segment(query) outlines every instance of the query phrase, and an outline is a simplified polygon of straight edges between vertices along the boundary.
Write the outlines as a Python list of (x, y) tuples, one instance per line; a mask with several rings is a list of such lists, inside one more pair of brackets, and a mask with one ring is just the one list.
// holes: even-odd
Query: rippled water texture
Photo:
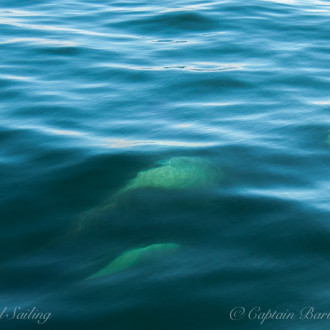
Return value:
[[(299, 312), (307, 305), (320, 312), (330, 312), (329, 258), (330, 236), (329, 214), (330, 46), (330, 3), (322, 0), (198, 1), (104, 1), (2, 0), (0, 4), (0, 122), (1, 210), (0, 326), (9, 329), (44, 329), (182, 330), (257, 329), (261, 321), (249, 319), (247, 312), (255, 306), (267, 310), (297, 313), (294, 320), (265, 320), (262, 329), (329, 329), (330, 320), (299, 320)], [(53, 313), (42, 326), (32, 319), (17, 319), (17, 307), (26, 312), (34, 307), (43, 313)], [(231, 320), (230, 311), (239, 305), (247, 310), (241, 320)], [(120, 265), (104, 276), (86, 280), (119, 260)], [(169, 254), (152, 247), (180, 246)], [(173, 159), (187, 159), (187, 165), (169, 165)], [(129, 256), (122, 266), (120, 256)]]

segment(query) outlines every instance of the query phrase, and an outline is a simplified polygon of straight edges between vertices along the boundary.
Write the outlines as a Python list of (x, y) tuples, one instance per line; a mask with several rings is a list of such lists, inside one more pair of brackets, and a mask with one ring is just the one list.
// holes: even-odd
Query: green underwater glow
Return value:
[(84, 213), (79, 220), (78, 227), (78, 232), (89, 223), (93, 221), (97, 216), (101, 215), (105, 212), (120, 205), (120, 202), (126, 195), (135, 190), (148, 188), (168, 190), (176, 190), (189, 189), (204, 188), (218, 184), (222, 176), (221, 170), (217, 168), (210, 162), (201, 158), (195, 157), (174, 157), (164, 161), (160, 162), (158, 166), (138, 172), (135, 178), (129, 181), (127, 185), (122, 188), (112, 196), (102, 205), (89, 211)]
[(151, 260), (162, 258), (176, 251), (180, 248), (180, 245), (175, 243), (164, 243), (160, 244), (156, 244), (150, 245), (146, 247), (133, 249), (125, 252), (118, 257), (112, 261), (106, 266), (99, 271), (88, 277), (87, 279), (97, 278), (110, 275), (115, 273), (120, 272), (139, 264), (146, 261)]
[(161, 163), (163, 165), (139, 172), (135, 178), (126, 186), (118, 192), (120, 194), (132, 190), (145, 187), (168, 189), (182, 189), (211, 184), (216, 180), (216, 172), (209, 162), (196, 157), (175, 157)]

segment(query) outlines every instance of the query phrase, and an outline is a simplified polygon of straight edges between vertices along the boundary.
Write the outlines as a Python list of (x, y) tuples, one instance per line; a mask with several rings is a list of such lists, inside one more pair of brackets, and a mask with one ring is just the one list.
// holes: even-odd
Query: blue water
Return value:
[[(1, 210), (0, 327), (6, 329), (35, 329), (188, 330), (251, 329), (330, 329), (330, 320), (299, 319), (301, 310), (309, 305), (317, 312), (330, 312), (330, 275), (329, 173), (330, 155), (327, 141), (330, 127), (330, 3), (324, 0), (206, 1), (106, 1), (2, 0), (0, 4), (0, 122)], [(221, 171), (222, 179), (202, 189), (180, 189), (144, 188), (133, 191), (122, 203), (100, 215), (96, 213), (83, 230), (76, 231), (81, 215), (96, 209), (144, 170), (156, 168), (174, 156), (205, 160)], [(177, 252), (96, 280), (85, 280), (125, 251), (150, 245), (172, 242), (182, 246)], [(247, 313), (259, 305), (261, 311), (295, 312), (295, 319), (262, 321)], [(35, 307), (41, 313), (51, 313), (50, 319), (40, 326), (35, 319), (18, 319), (18, 311), (25, 312)], [(237, 321), (231, 312), (236, 307), (245, 307), (245, 314)]]

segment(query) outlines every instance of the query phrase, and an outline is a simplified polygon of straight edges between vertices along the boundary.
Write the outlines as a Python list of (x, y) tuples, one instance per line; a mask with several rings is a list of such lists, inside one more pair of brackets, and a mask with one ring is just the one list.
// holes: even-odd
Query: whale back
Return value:
[(101, 205), (93, 209), (83, 213), (80, 217), (78, 223), (75, 227), (75, 231), (78, 232), (85, 228), (88, 224), (93, 222), (93, 219), (100, 217), (121, 204), (129, 194), (129, 193), (139, 189), (150, 188), (169, 190), (177, 190), (197, 188), (206, 188), (217, 185), (222, 178), (222, 174), (220, 169), (210, 162), (202, 158), (196, 157), (172, 157), (172, 158), (159, 162), (158, 166), (138, 172), (135, 178), (129, 181), (127, 185), (122, 188)]
[(101, 277), (113, 274), (127, 269), (143, 262), (154, 259), (161, 258), (174, 252), (180, 248), (179, 244), (173, 243), (163, 243), (159, 244), (155, 244), (145, 247), (133, 249), (125, 252), (111, 262), (106, 266), (99, 271), (87, 278), (90, 279)]
[(208, 161), (195, 157), (174, 157), (162, 163), (161, 166), (139, 172), (135, 178), (122, 190), (122, 192), (134, 189), (146, 187), (150, 187), (168, 189), (181, 189), (199, 186), (206, 186), (215, 183), (220, 177), (220, 171), (215, 169)]

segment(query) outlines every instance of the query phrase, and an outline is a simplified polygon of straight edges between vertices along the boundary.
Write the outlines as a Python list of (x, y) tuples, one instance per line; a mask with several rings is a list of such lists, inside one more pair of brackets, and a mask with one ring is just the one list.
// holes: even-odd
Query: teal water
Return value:
[[(330, 320), (299, 319), (299, 313), (306, 305), (315, 308), (315, 312), (330, 312), (329, 146), (327, 142), (330, 124), (330, 3), (324, 0), (206, 1), (185, 0), (171, 1), (69, 1), (37, 0), (28, 2), (2, 0), (0, 4), (0, 132), (1, 200), (0, 327), (10, 329), (211, 330), (228, 329), (330, 329)], [(127, 251), (167, 243), (181, 246), (175, 253), (154, 255), (119, 272), (91, 280), (85, 280)], [(259, 305), (262, 311), (295, 312), (294, 320), (267, 320), (262, 324), (246, 314), (240, 320), (232, 320), (229, 313), (236, 307), (244, 307), (246, 312)], [(18, 307), (25, 312), (34, 308), (52, 315), (42, 326), (32, 319), (17, 319)], [(197, 165), (156, 170), (173, 159), (199, 159)], [(133, 187), (132, 181), (140, 184), (127, 192), (123, 187)], [(122, 192), (118, 201), (112, 198)]]

